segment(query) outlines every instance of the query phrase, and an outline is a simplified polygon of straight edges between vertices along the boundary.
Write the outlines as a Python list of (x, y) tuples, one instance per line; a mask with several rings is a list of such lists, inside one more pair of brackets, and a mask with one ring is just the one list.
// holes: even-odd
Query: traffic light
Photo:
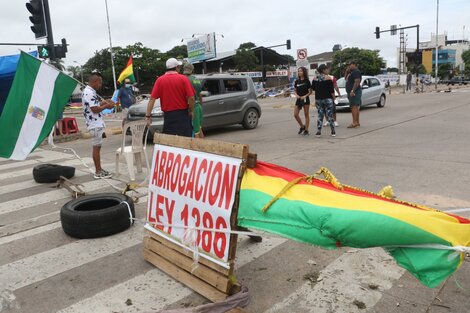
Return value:
[(380, 37), (380, 27), (376, 27), (375, 33), (376, 35), (376, 39), (379, 39)]
[(287, 50), (290, 50), (291, 48), (291, 41), (289, 38), (286, 42), (286, 46)]
[(52, 58), (53, 56), (53, 49), (50, 48), (54, 48), (47, 45), (43, 45), (36, 47), (38, 48), (38, 52), (39, 58), (45, 59)]
[(54, 48), (54, 56), (57, 58), (65, 58), (66, 56), (66, 52), (68, 51), (67, 46), (66, 40), (64, 37), (61, 42), (63, 43), (60, 45), (55, 45)]
[(31, 13), (30, 20), (33, 24), (31, 27), (31, 29), (35, 35), (35, 38), (38, 39), (47, 37), (47, 31), (45, 14), (43, 0), (30, 0), (26, 5), (27, 10)]

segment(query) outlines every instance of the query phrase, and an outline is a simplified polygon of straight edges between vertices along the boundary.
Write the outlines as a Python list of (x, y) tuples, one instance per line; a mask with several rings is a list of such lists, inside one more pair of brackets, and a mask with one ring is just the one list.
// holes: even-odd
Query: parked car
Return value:
[[(207, 129), (237, 124), (241, 124), (246, 129), (253, 129), (257, 127), (261, 113), (261, 108), (257, 101), (257, 97), (252, 79), (247, 76), (231, 74), (208, 74), (206, 75), (196, 75), (201, 81), (203, 93), (205, 95), (202, 99), (203, 117), (203, 129)], [(163, 113), (160, 107), (160, 102), (157, 98), (152, 113), (152, 121), (149, 129), (150, 133), (149, 139), (156, 132), (162, 132), (163, 126)], [(127, 118), (130, 121), (144, 119), (149, 99), (145, 98), (130, 107)]]
[(462, 76), (456, 76), (447, 81), (447, 85), (467, 85), (468, 81)]
[[(386, 100), (386, 89), (384, 83), (376, 77), (372, 76), (362, 76), (361, 84), (362, 92), (362, 106), (377, 105), (377, 107), (381, 107), (385, 106)], [(344, 78), (339, 78), (337, 82), (341, 95), (338, 99), (338, 104), (336, 104), (337, 109), (344, 108), (349, 108), (349, 103), (346, 91), (346, 82)]]

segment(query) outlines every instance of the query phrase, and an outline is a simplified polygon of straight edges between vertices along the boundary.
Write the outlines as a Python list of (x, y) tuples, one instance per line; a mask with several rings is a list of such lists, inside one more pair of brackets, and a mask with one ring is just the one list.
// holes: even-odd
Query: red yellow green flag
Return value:
[(123, 71), (121, 72), (117, 81), (118, 81), (121, 85), (123, 81), (128, 78), (133, 84), (135, 81), (134, 72), (133, 74), (133, 70), (132, 55), (129, 59), (127, 64)]
[(423, 206), (392, 199), (356, 188), (339, 184), (331, 174), (326, 175), (327, 180), (309, 177), (283, 167), (258, 161), (257, 166), (246, 171), (241, 184), (238, 225), (246, 227), (271, 232), (298, 241), (331, 249), (342, 246), (359, 248), (382, 247), (394, 257), (398, 264), (406, 269), (428, 287), (435, 287), (457, 270), (464, 260), (465, 251), (470, 251), (470, 220), (465, 218)]

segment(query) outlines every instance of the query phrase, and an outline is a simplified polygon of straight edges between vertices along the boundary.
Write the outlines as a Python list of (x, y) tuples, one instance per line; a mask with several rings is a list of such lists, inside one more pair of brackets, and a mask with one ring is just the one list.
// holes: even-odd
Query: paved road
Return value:
[[(34, 165), (47, 162), (77, 166), (77, 174), (74, 180), (83, 184), (89, 193), (112, 191), (108, 186), (93, 180), (85, 166), (71, 156), (61, 151), (48, 151), (46, 146), (21, 163), (0, 159), (0, 312), (137, 312), (203, 304), (203, 299), (144, 261), (141, 254), (143, 227), (138, 224), (118, 235), (94, 240), (76, 240), (65, 235), (62, 231), (59, 219), (59, 208), (71, 198), (67, 191), (54, 188), (53, 184), (39, 185), (32, 181), (31, 170)], [(375, 191), (390, 183), (399, 198), (432, 206), (444, 210), (470, 207), (470, 199), (468, 195), (470, 154), (468, 121), (470, 117), (470, 89), (464, 88), (448, 93), (392, 95), (384, 108), (369, 108), (361, 111), (361, 128), (347, 129), (351, 117), (349, 112), (338, 113), (339, 126), (336, 138), (329, 137), (327, 129), (321, 138), (298, 136), (290, 99), (262, 99), (263, 115), (258, 129), (246, 131), (237, 126), (207, 132), (208, 138), (249, 144), (251, 152), (257, 153), (259, 159), (288, 167), (306, 173), (312, 173), (322, 166), (329, 168), (341, 182)], [(397, 265), (380, 249), (346, 249), (327, 251), (275, 237), (265, 237), (262, 243), (253, 243), (245, 238), (240, 238), (236, 273), (239, 281), (250, 289), (252, 301), (247, 309), (251, 312), (470, 312), (467, 304), (470, 293), (470, 267), (467, 260), (455, 276), (438, 288), (428, 290)], [(108, 138), (103, 149), (104, 167), (113, 170), (114, 152), (122, 137), (115, 135)], [(87, 164), (91, 164), (88, 140), (78, 140), (61, 145), (74, 148)], [(136, 207), (137, 218), (145, 216), (145, 196)], [(119, 125), (119, 121), (108, 120), (109, 127)], [(124, 181), (128, 178), (124, 175), (119, 178)], [(122, 186), (120, 181), (113, 183)]]

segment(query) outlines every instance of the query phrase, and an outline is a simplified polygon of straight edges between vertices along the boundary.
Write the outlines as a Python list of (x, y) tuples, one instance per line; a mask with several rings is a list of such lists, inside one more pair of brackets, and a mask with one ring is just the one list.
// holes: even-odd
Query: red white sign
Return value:
[[(241, 160), (207, 153), (160, 145), (155, 145), (151, 172), (149, 182), (149, 190), (146, 228), (182, 246), (182, 241), (189, 228), (193, 228), (195, 242), (202, 256), (214, 261), (228, 261), (231, 223), (230, 218), (235, 197), (237, 183)], [(221, 230), (227, 232), (219, 232), (213, 230)], [(227, 266), (222, 262), (222, 266)]]
[(303, 60), (307, 58), (308, 54), (307, 53), (307, 49), (305, 48), (301, 49), (298, 49), (297, 52), (297, 57), (299, 60)]

